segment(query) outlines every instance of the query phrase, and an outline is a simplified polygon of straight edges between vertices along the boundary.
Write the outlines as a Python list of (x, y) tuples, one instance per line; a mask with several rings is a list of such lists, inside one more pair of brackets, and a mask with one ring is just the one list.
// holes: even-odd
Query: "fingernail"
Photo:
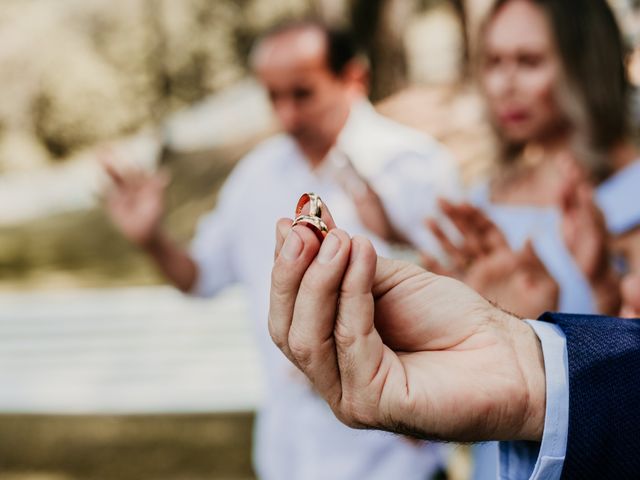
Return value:
[(317, 258), (319, 263), (323, 264), (327, 264), (331, 262), (336, 255), (339, 249), (340, 245), (340, 240), (334, 233), (330, 233), (324, 240), (321, 247)]
[(281, 251), (281, 255), (287, 260), (291, 261), (297, 259), (302, 251), (303, 247), (302, 241), (298, 234), (295, 231), (291, 230), (287, 236), (284, 243)]

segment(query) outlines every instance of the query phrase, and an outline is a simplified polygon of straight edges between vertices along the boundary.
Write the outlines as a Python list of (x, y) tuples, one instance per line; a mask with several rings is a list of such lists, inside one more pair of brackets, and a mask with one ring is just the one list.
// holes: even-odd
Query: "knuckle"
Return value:
[(313, 351), (307, 340), (293, 329), (289, 332), (288, 341), (288, 346), (291, 353), (297, 362), (303, 369), (309, 366), (311, 363)]
[(271, 282), (272, 292), (276, 294), (280, 295), (286, 292), (290, 286), (291, 282), (289, 278), (290, 273), (288, 272), (286, 268), (282, 268), (277, 261), (271, 273)]
[(348, 324), (341, 315), (338, 315), (334, 329), (334, 336), (336, 344), (342, 348), (347, 350), (352, 347), (356, 342), (356, 337), (348, 326)]
[(351, 395), (347, 395), (343, 400), (341, 408), (341, 412), (344, 417), (344, 422), (352, 428), (361, 428), (373, 425), (374, 423), (372, 414), (364, 405)]
[(316, 271), (314, 269), (310, 268), (305, 275), (300, 285), (300, 295), (318, 296), (319, 292), (324, 292), (328, 286), (326, 279)]
[(286, 337), (282, 329), (277, 327), (270, 319), (269, 322), (269, 332), (272, 340), (279, 349), (282, 350), (287, 347)]

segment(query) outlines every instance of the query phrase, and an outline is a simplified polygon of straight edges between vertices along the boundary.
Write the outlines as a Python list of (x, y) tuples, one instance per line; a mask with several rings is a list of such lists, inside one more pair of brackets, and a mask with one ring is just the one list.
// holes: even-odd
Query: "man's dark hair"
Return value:
[(338, 28), (330, 27), (320, 20), (314, 19), (303, 19), (305, 20), (291, 21), (279, 24), (263, 33), (257, 40), (253, 46), (257, 45), (264, 41), (282, 34), (296, 31), (311, 30), (316, 30), (322, 33), (326, 37), (327, 53), (327, 64), (331, 72), (337, 75), (341, 75), (348, 64), (362, 53), (355, 36), (350, 29), (342, 28)]

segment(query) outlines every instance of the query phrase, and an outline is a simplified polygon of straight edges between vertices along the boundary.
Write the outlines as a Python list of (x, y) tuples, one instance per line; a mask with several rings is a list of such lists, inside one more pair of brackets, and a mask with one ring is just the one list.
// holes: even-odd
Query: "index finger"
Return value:
[(125, 184), (126, 180), (116, 167), (112, 157), (104, 153), (99, 155), (98, 160), (101, 165), (103, 169), (111, 179), (117, 186), (121, 186)]

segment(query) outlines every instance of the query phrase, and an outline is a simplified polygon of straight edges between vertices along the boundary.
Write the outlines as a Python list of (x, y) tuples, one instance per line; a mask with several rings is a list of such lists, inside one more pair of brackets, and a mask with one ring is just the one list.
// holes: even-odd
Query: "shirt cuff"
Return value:
[(519, 442), (500, 442), (500, 479), (505, 480), (560, 480), (566, 452), (569, 419), (568, 415), (569, 403), (568, 364), (566, 338), (560, 328), (555, 325), (538, 321), (526, 321), (533, 328), (541, 343), (544, 360), (546, 383), (546, 407), (543, 437), (541, 443), (520, 441)]

